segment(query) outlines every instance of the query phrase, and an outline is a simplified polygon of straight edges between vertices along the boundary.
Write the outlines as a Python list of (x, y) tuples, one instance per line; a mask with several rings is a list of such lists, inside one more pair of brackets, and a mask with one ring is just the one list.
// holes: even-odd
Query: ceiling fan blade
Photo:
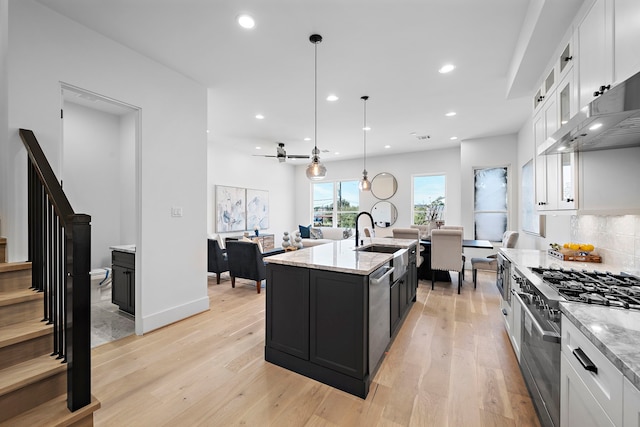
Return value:
[(307, 159), (311, 156), (307, 155), (287, 155), (288, 158), (295, 159)]
[(273, 158), (280, 157), (282, 156), (268, 155), (258, 155), (254, 154), (253, 156), (260, 157), (266, 157)]

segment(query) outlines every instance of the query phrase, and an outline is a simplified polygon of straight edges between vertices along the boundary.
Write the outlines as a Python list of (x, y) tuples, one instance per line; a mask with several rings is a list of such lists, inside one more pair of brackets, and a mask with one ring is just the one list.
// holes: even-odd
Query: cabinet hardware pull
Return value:
[(566, 201), (567, 202), (572, 202), (575, 200), (571, 198), (567, 198)]
[(567, 62), (572, 60), (572, 56), (566, 56), (568, 57), (564, 57), (564, 61)]
[(508, 316), (508, 313), (506, 309), (504, 308), (501, 310), (504, 316)]
[(598, 370), (597, 366), (596, 366), (584, 352), (582, 349), (578, 347), (572, 351), (574, 355), (578, 360), (585, 370), (593, 372), (595, 374), (597, 374)]

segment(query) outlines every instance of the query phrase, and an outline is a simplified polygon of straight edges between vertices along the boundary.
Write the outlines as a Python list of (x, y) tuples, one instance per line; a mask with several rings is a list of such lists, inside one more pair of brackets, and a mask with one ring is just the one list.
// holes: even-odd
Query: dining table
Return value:
[[(423, 258), (423, 261), (421, 265), (418, 269), (418, 278), (424, 280), (431, 280), (432, 271), (431, 268), (431, 243), (430, 239), (420, 239), (421, 252), (420, 253)], [(494, 248), (493, 244), (488, 240), (478, 239), (463, 239), (463, 248), (488, 249), (493, 250)], [(448, 271), (444, 271), (436, 270), (435, 275), (435, 281), (451, 281), (451, 277)]]

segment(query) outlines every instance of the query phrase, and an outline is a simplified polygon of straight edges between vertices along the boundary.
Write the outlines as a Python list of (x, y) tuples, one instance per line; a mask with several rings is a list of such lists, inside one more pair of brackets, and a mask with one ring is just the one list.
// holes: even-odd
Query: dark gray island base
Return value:
[[(280, 366), (362, 398), (367, 396), (371, 381), (380, 364), (393, 336), (416, 298), (417, 276), (414, 247), (410, 251), (408, 271), (394, 282), (388, 280), (377, 292), (372, 285), (370, 298), (370, 276), (366, 275), (271, 263), (267, 264), (266, 327), (265, 360)], [(379, 306), (381, 289), (385, 292), (382, 311)], [(376, 313), (384, 313), (384, 321), (376, 320)]]

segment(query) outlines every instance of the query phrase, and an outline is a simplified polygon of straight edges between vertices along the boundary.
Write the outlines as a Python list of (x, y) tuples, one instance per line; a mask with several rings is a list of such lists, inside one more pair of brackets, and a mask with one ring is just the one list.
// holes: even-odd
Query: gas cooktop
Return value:
[(640, 310), (640, 278), (633, 276), (621, 274), (613, 274), (609, 272), (565, 270), (538, 268), (530, 268), (537, 274), (549, 285), (558, 291), (558, 293), (568, 301)]

